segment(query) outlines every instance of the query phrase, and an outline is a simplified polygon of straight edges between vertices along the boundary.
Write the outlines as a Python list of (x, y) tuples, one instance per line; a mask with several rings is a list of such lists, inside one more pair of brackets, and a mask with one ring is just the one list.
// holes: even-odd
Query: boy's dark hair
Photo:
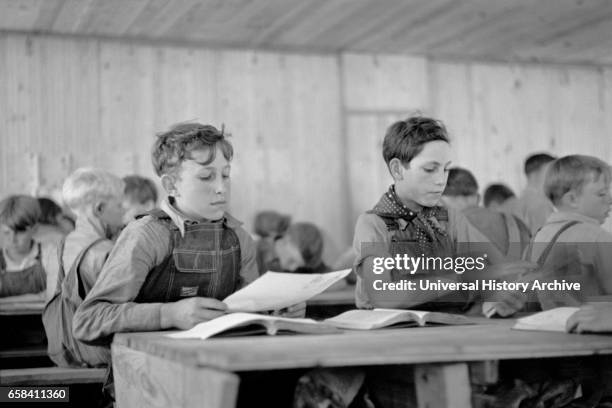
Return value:
[(53, 200), (49, 198), (45, 197), (37, 198), (40, 208), (41, 212), (41, 216), (39, 220), (41, 224), (53, 225), (57, 225), (57, 217), (63, 213), (62, 208)]
[(209, 157), (204, 164), (209, 164), (215, 159), (218, 147), (220, 149), (225, 158), (229, 161), (233, 158), (233, 148), (231, 144), (227, 139), (223, 129), (221, 131), (210, 125), (204, 125), (197, 123), (183, 123), (174, 126), (168, 131), (158, 135), (152, 150), (152, 160), (153, 166), (158, 176), (175, 172), (183, 161), (191, 158), (191, 152), (195, 150), (208, 149), (209, 153)]
[(535, 154), (531, 155), (525, 160), (524, 165), (524, 172), (527, 176), (539, 170), (543, 166), (555, 160), (555, 157), (545, 153)]
[(463, 168), (456, 167), (449, 169), (449, 172), (446, 186), (443, 195), (454, 197), (457, 196), (472, 196), (478, 194), (478, 184), (476, 179), (472, 173), (468, 170)]
[(305, 267), (310, 268), (316, 268), (322, 263), (323, 243), (323, 238), (321, 232), (314, 224), (306, 222), (299, 222), (291, 225), (288, 229), (286, 234), (299, 249), (305, 263)]
[(284, 234), (289, 226), (291, 220), (290, 216), (281, 214), (272, 210), (258, 212), (255, 216), (254, 227), (254, 232), (261, 237), (278, 237)]
[(510, 188), (503, 184), (499, 183), (489, 185), (485, 190), (483, 200), (484, 206), (487, 207), (493, 202), (497, 202), (500, 204), (504, 203), (507, 200), (515, 196), (514, 192)]
[(158, 196), (156, 187), (153, 181), (145, 177), (134, 175), (124, 176), (123, 179), (125, 186), (124, 193), (127, 199), (134, 203), (143, 204), (151, 201), (157, 204)]
[(415, 116), (402, 121), (395, 122), (387, 129), (383, 143), (383, 157), (387, 166), (393, 158), (398, 158), (403, 164), (407, 164), (422, 151), (424, 145), (429, 142), (436, 141), (442, 141), (450, 143), (446, 128), (441, 121), (429, 117)]
[(24, 195), (14, 195), (8, 197), (0, 202), (0, 223), (7, 226), (14, 231), (19, 232), (24, 231), (38, 223), (41, 217), (41, 210), (37, 199), (33, 197)]
[(558, 205), (565, 194), (572, 190), (581, 192), (584, 185), (593, 176), (596, 181), (602, 174), (607, 184), (611, 179), (611, 170), (609, 165), (600, 159), (591, 156), (581, 155), (570, 155), (558, 159), (553, 162), (548, 169), (545, 177), (544, 186), (544, 192), (554, 205)]

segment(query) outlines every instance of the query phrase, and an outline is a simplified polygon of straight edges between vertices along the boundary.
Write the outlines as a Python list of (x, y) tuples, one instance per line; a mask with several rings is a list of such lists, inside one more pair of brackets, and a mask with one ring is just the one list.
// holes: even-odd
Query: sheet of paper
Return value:
[(303, 274), (272, 272), (268, 272), (244, 288), (236, 292), (223, 300), (227, 305), (230, 311), (253, 312), (277, 310), (305, 301), (322, 292), (330, 286), (348, 275), (352, 269), (320, 274)]

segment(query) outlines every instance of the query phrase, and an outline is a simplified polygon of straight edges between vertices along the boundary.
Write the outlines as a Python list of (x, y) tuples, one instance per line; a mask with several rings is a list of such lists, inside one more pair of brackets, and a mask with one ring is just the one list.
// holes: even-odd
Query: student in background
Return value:
[(514, 212), (517, 200), (513, 191), (504, 184), (498, 183), (490, 184), (485, 190), (483, 196), (483, 203), (484, 207), (495, 211), (504, 212)]
[(549, 216), (554, 210), (553, 205), (544, 193), (543, 186), (547, 168), (550, 163), (556, 159), (552, 156), (544, 153), (531, 155), (527, 158), (524, 165), (524, 171), (527, 178), (527, 186), (523, 191), (518, 199), (514, 210), (516, 215), (528, 226), (533, 236), (546, 221)]
[(268, 271), (280, 271), (281, 269), (275, 249), (275, 241), (283, 236), (289, 226), (291, 220), (290, 216), (281, 214), (272, 210), (258, 212), (255, 217), (254, 226), (254, 232), (259, 238), (257, 242), (257, 262), (259, 273), (262, 274)]
[(112, 238), (123, 225), (124, 182), (118, 177), (104, 170), (91, 168), (83, 168), (77, 170), (66, 179), (63, 186), (63, 200), (76, 216), (76, 228), (61, 242), (58, 254), (58, 280), (54, 295), (43, 312), (43, 321), (48, 340), (48, 355), (58, 366), (97, 366), (106, 364), (110, 360), (109, 350), (104, 347), (89, 346), (75, 339), (72, 333), (72, 319), (75, 311), (94, 285), (113, 246)]
[(60, 206), (56, 202), (49, 198), (43, 197), (39, 197), (38, 200), (41, 210), (41, 216), (34, 239), (39, 242), (44, 242), (57, 243), (67, 234), (73, 230), (75, 225), (73, 220), (65, 214)]
[[(544, 184), (544, 192), (558, 210), (549, 216), (545, 224), (534, 237), (532, 250), (528, 251), (527, 260), (538, 260), (549, 242), (556, 240), (546, 258), (542, 260), (544, 266), (540, 270), (541, 276), (536, 276), (540, 281), (565, 280), (571, 283), (580, 282), (580, 291), (563, 291), (541, 290), (534, 294), (543, 310), (561, 306), (576, 306), (588, 301), (589, 297), (612, 295), (612, 235), (600, 226), (609, 215), (612, 204), (612, 198), (610, 194), (611, 171), (608, 164), (594, 157), (579, 155), (570, 155), (556, 160), (550, 165)], [(523, 306), (519, 301), (504, 305), (507, 310), (504, 315), (512, 314)]]
[[(177, 125), (157, 137), (152, 152), (154, 166), (164, 188), (166, 196), (159, 209), (127, 225), (120, 235), (95, 285), (75, 314), (73, 331), (77, 339), (109, 346), (114, 333), (128, 331), (152, 331), (173, 328), (188, 329), (197, 324), (223, 315), (228, 308), (221, 300), (258, 277), (254, 242), (238, 221), (226, 211), (229, 199), (231, 161), (233, 157), (233, 148), (223, 132), (210, 125), (188, 123)], [(304, 316), (305, 303), (289, 308), (285, 313), (290, 316)]]
[(287, 230), (283, 237), (277, 240), (275, 244), (276, 253), (278, 257), (280, 265), (283, 271), (299, 273), (324, 273), (332, 270), (322, 261), (323, 247), (323, 238), (320, 231), (314, 224), (305, 222), (299, 222), (291, 225)]
[(0, 230), (3, 246), (0, 253), (0, 297), (14, 296), (25, 294), (41, 294), (41, 299), (44, 299), (44, 292), (47, 285), (47, 279), (44, 265), (51, 255), (53, 251), (50, 246), (35, 242), (34, 237), (41, 214), (40, 206), (37, 200), (33, 197), (22, 195), (12, 195), (0, 202)]
[(465, 215), (472, 225), (485, 235), (508, 260), (520, 260), (524, 249), (530, 243), (530, 232), (526, 225), (512, 214), (505, 213), (478, 206), (480, 199), (478, 192), (478, 185), (476, 179), (470, 171), (458, 167), (449, 169), (447, 184), (442, 199), (446, 206), (460, 211)]
[(125, 211), (124, 220), (124, 224), (127, 224), (133, 220), (134, 220), (137, 215), (146, 213), (152, 210), (157, 206), (158, 196), (156, 187), (153, 181), (145, 177), (133, 175), (123, 177), (125, 185), (124, 198), (125, 196), (124, 205)]

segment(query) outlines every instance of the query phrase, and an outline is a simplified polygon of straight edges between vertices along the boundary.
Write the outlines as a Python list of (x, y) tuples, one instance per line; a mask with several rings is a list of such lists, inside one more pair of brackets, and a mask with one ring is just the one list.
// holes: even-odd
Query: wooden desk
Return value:
[(612, 354), (612, 336), (516, 331), (510, 329), (511, 321), (506, 320), (501, 323), (469, 326), (413, 328), (389, 330), (350, 332), (335, 335), (307, 336), (267, 336), (212, 339), (204, 341), (168, 339), (161, 332), (116, 334), (112, 348), (117, 401), (120, 408), (149, 406), (212, 407), (235, 407), (239, 381), (237, 372), (315, 367), (327, 367), (414, 364), (418, 399), (421, 406), (445, 406), (438, 401), (452, 401), (454, 407), (470, 407), (470, 389), (467, 362), (549, 357), (584, 356), (596, 354)]
[(47, 366), (52, 364), (47, 355), (47, 340), (41, 317), (45, 302), (41, 300), (33, 301), (20, 301), (13, 303), (9, 302), (12, 298), (4, 298), (0, 303), (0, 325), (3, 329), (3, 334), (0, 338), (0, 365), (4, 368), (18, 368), (38, 366)]
[(42, 315), (43, 310), (45, 305), (45, 301), (39, 301), (21, 302), (13, 303), (9, 303), (5, 302), (0, 304), (0, 316), (32, 315)]

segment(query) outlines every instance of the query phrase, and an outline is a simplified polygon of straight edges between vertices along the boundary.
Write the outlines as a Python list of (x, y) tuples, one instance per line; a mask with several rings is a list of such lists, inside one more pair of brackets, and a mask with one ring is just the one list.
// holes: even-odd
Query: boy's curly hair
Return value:
[(231, 144), (227, 139), (223, 129), (219, 130), (211, 125), (205, 125), (197, 123), (184, 123), (173, 126), (169, 131), (158, 134), (152, 150), (152, 160), (153, 166), (158, 176), (175, 172), (183, 161), (191, 158), (191, 152), (197, 150), (206, 149), (210, 152), (207, 160), (204, 164), (208, 164), (215, 160), (218, 146), (224, 156), (229, 162), (233, 157), (233, 148)]
[(407, 119), (393, 123), (387, 130), (383, 143), (383, 157), (388, 167), (390, 161), (394, 158), (398, 158), (403, 164), (407, 164), (422, 151), (424, 145), (429, 142), (436, 141), (442, 141), (450, 143), (447, 131), (444, 125), (441, 121), (431, 118), (420, 116), (415, 116)]

